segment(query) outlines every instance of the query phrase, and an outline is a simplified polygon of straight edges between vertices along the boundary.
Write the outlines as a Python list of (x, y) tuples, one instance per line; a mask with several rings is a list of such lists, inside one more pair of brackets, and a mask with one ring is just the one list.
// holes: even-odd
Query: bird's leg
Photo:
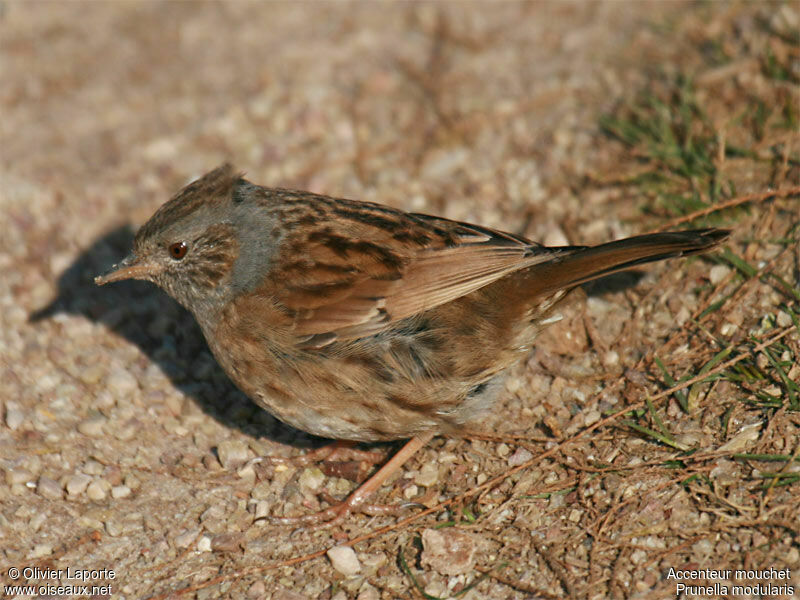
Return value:
[(392, 474), (396, 471), (420, 449), (424, 446), (434, 437), (433, 432), (418, 435), (412, 438), (388, 461), (374, 474), (350, 495), (347, 499), (340, 503), (314, 514), (297, 517), (273, 517), (272, 521), (279, 524), (292, 525), (329, 526), (339, 522), (351, 513), (362, 509), (371, 514), (391, 512), (384, 507), (365, 505), (366, 500), (378, 490)]

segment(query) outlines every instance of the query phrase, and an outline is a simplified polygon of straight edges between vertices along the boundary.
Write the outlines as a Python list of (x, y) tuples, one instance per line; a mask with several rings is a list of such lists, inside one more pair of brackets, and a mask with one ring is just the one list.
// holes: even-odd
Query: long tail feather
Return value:
[(548, 294), (562, 289), (571, 288), (595, 279), (632, 268), (645, 263), (706, 252), (719, 244), (729, 236), (731, 231), (711, 228), (707, 229), (652, 234), (637, 236), (592, 247), (570, 247), (559, 250), (568, 250), (550, 261), (533, 266), (528, 270), (527, 277), (526, 292), (532, 296)]

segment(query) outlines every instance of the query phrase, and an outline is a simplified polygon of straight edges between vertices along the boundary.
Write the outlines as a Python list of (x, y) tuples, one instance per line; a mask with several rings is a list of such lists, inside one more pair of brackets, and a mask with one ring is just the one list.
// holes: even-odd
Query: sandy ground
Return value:
[[(799, 14), (789, 3), (695, 4), (661, 2), (389, 4), (351, 3), (37, 2), (0, 2), (0, 273), (0, 568), (3, 584), (108, 586), (81, 596), (46, 588), (40, 597), (348, 599), (407, 598), (657, 598), (674, 597), (680, 584), (800, 586), (798, 360), (798, 150), (797, 127)], [(659, 264), (579, 293), (527, 360), (512, 370), (497, 407), (476, 432), (461, 439), (437, 438), (380, 491), (380, 503), (422, 500), (430, 510), (412, 509), (396, 516), (353, 515), (337, 528), (303, 532), (272, 525), (264, 515), (300, 515), (325, 505), (318, 491), (344, 497), (356, 484), (313, 467), (247, 462), (259, 456), (297, 456), (322, 442), (280, 424), (237, 391), (214, 361), (191, 317), (155, 287), (133, 282), (95, 289), (90, 279), (126, 254), (134, 231), (174, 190), (228, 159), (256, 182), (374, 201), (504, 229), (550, 243), (596, 243), (665, 226), (687, 226), (665, 198), (697, 198), (699, 207), (730, 203), (693, 221), (735, 229), (727, 251), (747, 264), (741, 268), (719, 256)], [(673, 155), (657, 156), (646, 140), (626, 140), (603, 117), (645, 119), (630, 108), (647, 92), (666, 98), (684, 75), (694, 82), (696, 111), (667, 113), (671, 127), (681, 118), (713, 133), (704, 143), (714, 148), (707, 170), (683, 177)], [(669, 569), (776, 569), (739, 578), (713, 574), (699, 580), (678, 579)], [(665, 392), (677, 379), (696, 377), (704, 366), (718, 377), (680, 392)], [(70, 579), (68, 570), (95, 570), (90, 581)], [(658, 187), (642, 174), (666, 173)], [(720, 186), (710, 193), (704, 172)]]

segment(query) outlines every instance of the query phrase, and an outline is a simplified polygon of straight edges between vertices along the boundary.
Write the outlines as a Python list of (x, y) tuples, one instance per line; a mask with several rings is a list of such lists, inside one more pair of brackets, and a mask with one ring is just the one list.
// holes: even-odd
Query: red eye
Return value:
[(170, 245), (168, 249), (170, 255), (173, 259), (178, 260), (182, 259), (186, 255), (188, 248), (185, 242), (177, 242)]

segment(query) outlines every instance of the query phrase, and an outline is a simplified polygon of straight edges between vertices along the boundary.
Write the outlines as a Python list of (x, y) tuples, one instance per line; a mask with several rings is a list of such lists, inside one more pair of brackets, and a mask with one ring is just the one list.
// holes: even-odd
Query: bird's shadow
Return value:
[(60, 313), (83, 316), (91, 321), (101, 323), (116, 334), (134, 344), (166, 374), (176, 388), (193, 400), (205, 412), (227, 427), (236, 428), (253, 437), (262, 437), (299, 447), (316, 447), (327, 442), (281, 423), (253, 404), (231, 381), (212, 357), (201, 331), (191, 314), (158, 288), (147, 282), (128, 280), (99, 287), (93, 281), (95, 276), (108, 270), (130, 251), (134, 237), (132, 228), (126, 224), (97, 239), (58, 277), (58, 294), (50, 304), (29, 315), (29, 322), (34, 323), (51, 318)]

